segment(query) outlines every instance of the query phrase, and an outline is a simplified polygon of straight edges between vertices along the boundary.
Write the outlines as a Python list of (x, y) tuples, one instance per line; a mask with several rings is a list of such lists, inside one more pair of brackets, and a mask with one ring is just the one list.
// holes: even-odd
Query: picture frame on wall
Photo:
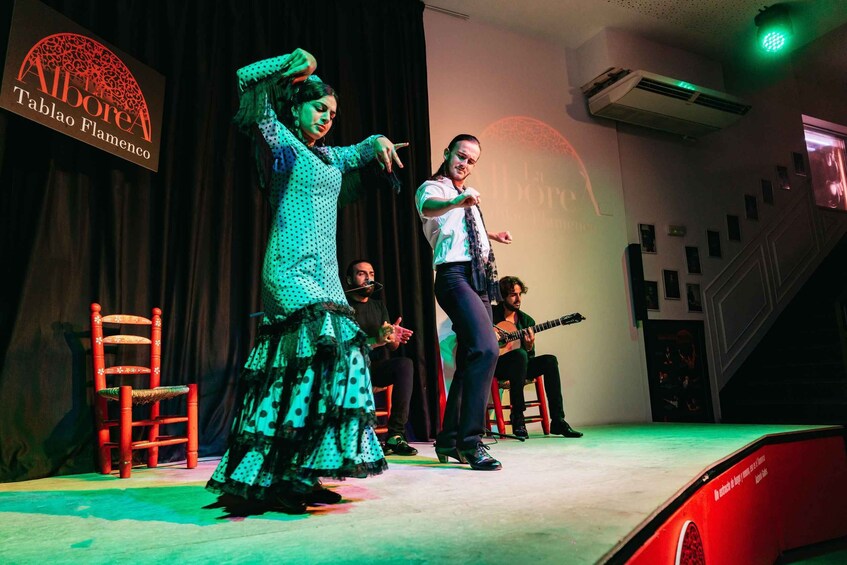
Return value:
[(718, 258), (722, 258), (721, 245), (720, 232), (716, 230), (707, 230), (706, 234), (707, 236), (708, 253), (709, 257)]
[(644, 283), (646, 309), (649, 311), (660, 311), (659, 301), (658, 282), (645, 280)]
[(727, 224), (728, 240), (733, 241), (741, 241), (740, 221), (738, 215), (727, 215)]
[(700, 288), (700, 284), (692, 283), (686, 283), (686, 293), (688, 308), (688, 312), (697, 313), (703, 312), (701, 291)]
[(639, 235), (642, 253), (657, 254), (656, 241), (655, 225), (651, 224), (639, 224)]
[(744, 195), (745, 205), (745, 214), (746, 218), (750, 220), (754, 220), (758, 221), (759, 217), (758, 212), (758, 208), (756, 196), (747, 194), (748, 195)]
[[(845, 163), (847, 159), (847, 151), (843, 139), (843, 135), (832, 132), (814, 131), (815, 141), (807, 141), (810, 150), (807, 155), (809, 159), (809, 169), (814, 202), (817, 207), (831, 211), (847, 212), (847, 183), (844, 179)], [(811, 132), (806, 131), (807, 140)]]
[(677, 270), (663, 270), (664, 296), (665, 300), (680, 300), (681, 296), (680, 297), (679, 275)]
[(714, 422), (714, 416), (708, 371), (705, 338), (705, 323), (701, 320), (647, 320), (644, 324), (645, 347), (652, 416), (654, 422)]
[(774, 204), (774, 200), (773, 183), (768, 179), (761, 179), (761, 189), (762, 193), (763, 203), (767, 204), (772, 205)]
[(776, 169), (777, 173), (778, 185), (780, 189), (787, 190), (791, 189), (787, 166), (777, 166)]
[(807, 176), (805, 161), (803, 154), (798, 152), (792, 152), (792, 157), (794, 169), (794, 173), (799, 176)]
[(699, 252), (699, 248), (695, 246), (685, 246), (685, 252), (687, 268), (687, 272), (690, 274), (702, 274)]

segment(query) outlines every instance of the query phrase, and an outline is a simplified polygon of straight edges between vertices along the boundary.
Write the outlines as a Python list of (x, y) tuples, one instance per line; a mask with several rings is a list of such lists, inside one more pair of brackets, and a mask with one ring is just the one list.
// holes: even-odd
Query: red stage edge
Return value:
[(847, 536), (847, 435), (841, 426), (766, 436), (716, 464), (682, 490), (608, 554), (601, 562), (634, 564), (709, 563), (772, 563), (786, 551)]

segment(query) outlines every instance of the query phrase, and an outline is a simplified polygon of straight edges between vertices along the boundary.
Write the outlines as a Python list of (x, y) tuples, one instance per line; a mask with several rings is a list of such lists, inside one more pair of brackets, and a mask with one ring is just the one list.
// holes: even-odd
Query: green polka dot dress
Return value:
[[(239, 382), (240, 409), (232, 426), (228, 449), (206, 487), (212, 491), (263, 500), (285, 489), (307, 488), (321, 477), (363, 477), (383, 472), (387, 465), (374, 430), (373, 395), (367, 363), (366, 337), (355, 322), (339, 281), (336, 248), (337, 205), (343, 173), (363, 165), (374, 158), (372, 137), (354, 146), (308, 148), (280, 122), (265, 96), (264, 109), (256, 123), (273, 156), (273, 171), (269, 191), (274, 217), (262, 271), (262, 295), (265, 314), (254, 346)], [(284, 56), (247, 66), (238, 72), (242, 86), (248, 89), (257, 81), (277, 73), (285, 61)]]

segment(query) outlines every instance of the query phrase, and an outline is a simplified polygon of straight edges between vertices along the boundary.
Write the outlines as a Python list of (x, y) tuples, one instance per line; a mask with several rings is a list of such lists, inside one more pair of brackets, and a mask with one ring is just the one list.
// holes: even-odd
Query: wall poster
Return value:
[(714, 422), (714, 417), (705, 350), (705, 327), (703, 321), (691, 320), (678, 321), (672, 320), (645, 320), (644, 325), (645, 345), (653, 422)]

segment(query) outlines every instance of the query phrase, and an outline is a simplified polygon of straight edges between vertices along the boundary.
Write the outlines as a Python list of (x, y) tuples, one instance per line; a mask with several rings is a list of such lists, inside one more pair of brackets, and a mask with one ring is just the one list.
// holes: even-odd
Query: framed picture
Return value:
[(655, 227), (653, 224), (639, 224), (639, 233), (642, 253), (649, 253), (653, 254), (657, 253)]
[(807, 176), (805, 161), (803, 154), (796, 152), (792, 152), (792, 157), (794, 169), (795, 174), (799, 176)]
[(709, 257), (713, 257), (718, 258), (722, 257), (721, 249), (721, 245), (720, 232), (712, 230), (707, 230), (708, 253)]
[(728, 240), (733, 241), (741, 241), (741, 233), (740, 226), (739, 217), (735, 215), (727, 215), (727, 220)]
[(744, 195), (745, 205), (745, 215), (747, 219), (754, 220), (759, 220), (758, 209), (757, 200), (755, 195)]
[(714, 422), (711, 393), (705, 351), (705, 326), (703, 321), (695, 320), (676, 321), (672, 320), (646, 320), (644, 324), (645, 345), (652, 416), (655, 422)]
[(690, 312), (698, 313), (703, 311), (702, 306), (702, 300), (700, 288), (700, 284), (686, 283), (686, 291), (688, 310)]
[[(845, 182), (845, 169), (844, 164), (847, 159), (847, 150), (841, 136), (819, 131), (814, 131), (814, 142), (811, 137), (807, 143), (808, 149), (809, 168), (814, 199), (816, 206), (830, 210), (847, 212), (847, 182)], [(810, 132), (806, 131), (807, 138)]]
[(700, 263), (699, 248), (695, 246), (685, 246), (685, 251), (687, 267), (687, 272), (690, 274), (702, 274), (701, 266)]
[(783, 166), (777, 166), (776, 168), (779, 188), (786, 190), (790, 190), (791, 188), (789, 180), (788, 171), (787, 167)]
[(766, 204), (773, 205), (774, 203), (773, 185), (770, 179), (761, 179), (761, 187), (763, 202)]
[(680, 291), (678, 271), (672, 270), (663, 270), (664, 298), (668, 300), (680, 300)]
[(658, 281), (649, 281), (645, 280), (644, 283), (646, 306), (647, 310), (659, 311), (659, 304)]

